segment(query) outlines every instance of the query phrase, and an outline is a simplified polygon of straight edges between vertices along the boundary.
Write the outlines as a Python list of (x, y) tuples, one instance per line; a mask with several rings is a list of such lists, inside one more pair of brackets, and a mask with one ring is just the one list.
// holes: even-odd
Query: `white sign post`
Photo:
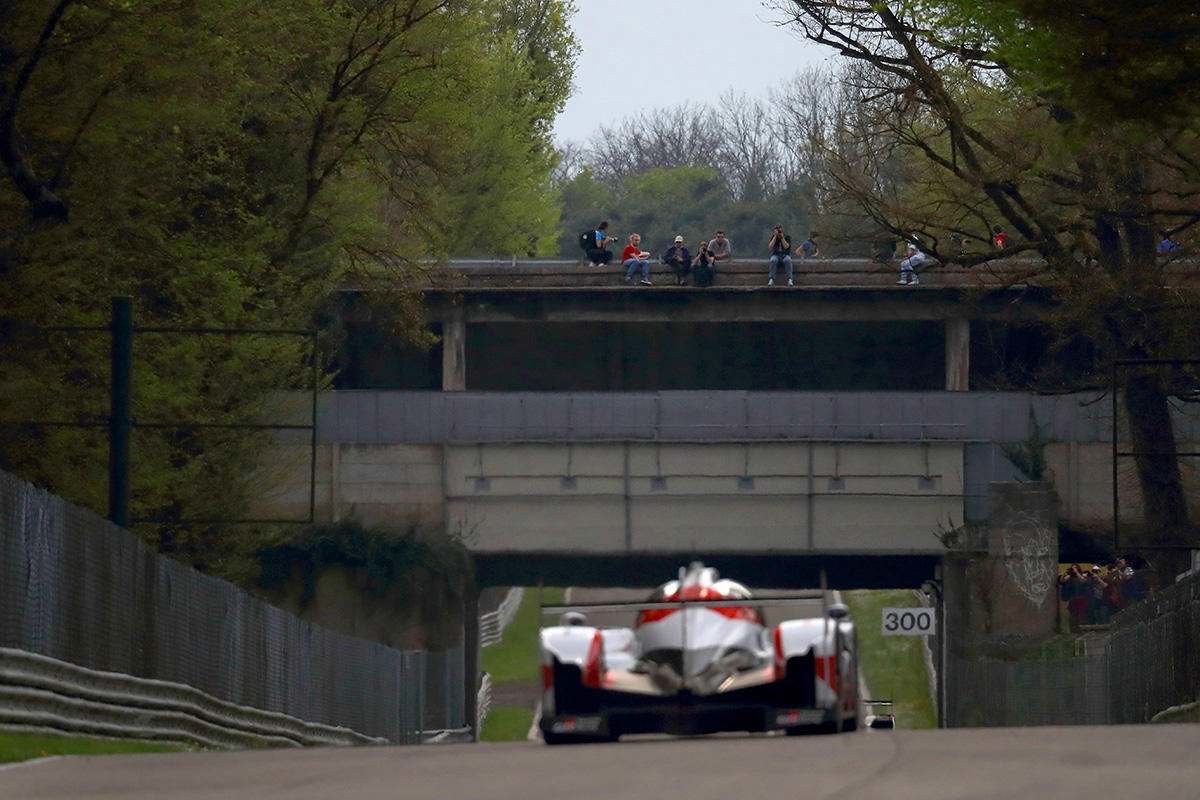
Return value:
[(924, 607), (911, 607), (907, 608), (883, 608), (882, 613), (882, 634), (886, 636), (902, 635), (917, 636), (927, 636), (936, 634), (936, 620), (935, 609)]

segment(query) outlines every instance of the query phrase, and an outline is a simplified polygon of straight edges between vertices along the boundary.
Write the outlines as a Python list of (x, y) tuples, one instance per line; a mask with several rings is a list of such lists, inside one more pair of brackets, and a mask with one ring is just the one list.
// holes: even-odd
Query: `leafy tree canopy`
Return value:
[[(552, 248), (557, 220), (550, 127), (566, 99), (573, 67), (568, 0), (265, 0), (250, 4), (229, 0), (15, 0), (0, 5), (0, 308), (4, 317), (29, 325), (105, 324), (111, 295), (131, 294), (139, 325), (306, 328), (319, 323), (336, 286), (354, 276), (386, 269), (403, 282), (422, 256), (477, 251), (486, 240), (502, 251), (540, 253)], [(145, 421), (227, 422), (286, 416), (269, 402), (275, 390), (302, 387), (307, 376), (305, 342), (283, 338), (141, 335), (135, 351), (135, 418)], [(253, 435), (180, 430), (160, 435), (142, 430), (134, 438), (134, 514), (172, 519), (245, 516), (260, 443)], [(104, 335), (18, 331), (0, 338), (0, 420), (102, 420), (107, 413), (107, 344)], [(106, 504), (104, 433), (64, 427), (0, 428), (0, 464), (102, 512)], [(201, 564), (219, 568), (237, 536), (179, 522), (145, 528), (147, 536)], [(422, 324), (416, 298), (397, 294), (399, 332), (416, 336)]]

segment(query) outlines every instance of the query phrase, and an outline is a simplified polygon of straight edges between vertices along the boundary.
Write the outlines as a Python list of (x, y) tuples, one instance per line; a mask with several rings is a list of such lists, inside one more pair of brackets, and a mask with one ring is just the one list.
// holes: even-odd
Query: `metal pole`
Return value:
[[(311, 399), (310, 465), (309, 507), (308, 520), (309, 524), (316, 524), (316, 489), (318, 442), (318, 399), (319, 379), (318, 356), (318, 332), (314, 331), (311, 335)], [(335, 503), (331, 501), (330, 508), (330, 518), (336, 521), (336, 517), (334, 513)], [(331, 490), (336, 491), (333, 476), (331, 472), (330, 479)]]
[(112, 297), (109, 444), (109, 519), (118, 526), (127, 527), (129, 518), (129, 470), (131, 415), (130, 411), (133, 325), (132, 318), (131, 297)]
[(1112, 416), (1112, 476), (1113, 540), (1114, 555), (1119, 557), (1120, 541), (1120, 535), (1118, 475), (1118, 401), (1117, 397), (1118, 389), (1118, 364), (1114, 361), (1112, 368), (1111, 398)]
[(478, 741), (481, 733), (477, 725), (477, 700), (480, 687), (479, 658), (480, 643), (479, 616), (479, 589), (473, 576), (468, 576), (464, 593), (463, 604), (464, 687), (467, 692), (464, 700), (465, 724), (470, 727), (473, 741)]

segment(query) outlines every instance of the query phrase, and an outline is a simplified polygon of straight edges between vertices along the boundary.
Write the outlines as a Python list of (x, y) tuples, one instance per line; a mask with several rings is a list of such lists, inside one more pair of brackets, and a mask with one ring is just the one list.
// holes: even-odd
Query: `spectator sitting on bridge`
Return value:
[(636, 271), (640, 268), (642, 273), (642, 278), (640, 282), (643, 285), (652, 285), (650, 278), (650, 253), (641, 249), (640, 244), (641, 238), (640, 234), (634, 233), (629, 236), (629, 244), (624, 249), (622, 255), (622, 262), (626, 268), (625, 283), (631, 283)]
[(900, 274), (897, 285), (919, 285), (920, 281), (917, 273), (918, 269), (928, 261), (928, 257), (920, 248), (918, 244), (919, 240), (915, 236), (907, 243), (905, 256), (900, 263)]
[(994, 248), (1001, 251), (1007, 247), (1008, 235), (999, 224), (993, 227), (992, 243)]
[(692, 276), (695, 286), (706, 287), (712, 285), (714, 276), (714, 258), (710, 252), (708, 243), (701, 239), (699, 246), (699, 251), (693, 260), (692, 269)]
[(791, 257), (791, 239), (784, 231), (781, 225), (775, 225), (769, 242), (770, 260), (768, 286), (774, 286), (775, 275), (779, 266), (783, 265), (786, 271), (788, 286), (793, 286), (793, 263)]
[(691, 271), (692, 257), (681, 235), (676, 235), (672, 247), (667, 250), (662, 259), (664, 264), (671, 268), (675, 274), (678, 286), (686, 285), (688, 275)]
[(594, 247), (587, 251), (587, 256), (592, 266), (607, 266), (611, 261), (613, 253), (608, 247), (613, 238), (607, 235), (608, 221), (602, 221), (594, 232)]
[(732, 256), (732, 247), (731, 242), (726, 236), (724, 231), (719, 229), (715, 232), (715, 236), (707, 245), (707, 249), (712, 261), (711, 266), (714, 273), (717, 269), (719, 263), (731, 260)]
[(809, 237), (800, 244), (796, 249), (795, 254), (804, 260), (819, 257), (819, 247), (815, 240), (817, 234), (814, 232), (810, 232)]

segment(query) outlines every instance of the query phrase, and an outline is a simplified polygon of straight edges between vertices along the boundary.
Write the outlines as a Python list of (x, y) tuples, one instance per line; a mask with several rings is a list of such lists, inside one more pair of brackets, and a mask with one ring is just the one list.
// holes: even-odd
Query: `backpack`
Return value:
[(714, 272), (709, 262), (701, 260), (696, 263), (691, 272), (694, 285), (701, 287), (711, 286), (714, 279)]
[(596, 248), (595, 230), (588, 230), (580, 234), (578, 241), (582, 250), (588, 252)]

